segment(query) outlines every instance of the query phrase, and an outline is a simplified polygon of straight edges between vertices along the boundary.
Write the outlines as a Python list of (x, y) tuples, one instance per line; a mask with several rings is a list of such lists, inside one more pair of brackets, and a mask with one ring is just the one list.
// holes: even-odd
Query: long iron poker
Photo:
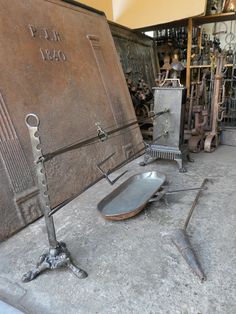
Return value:
[(205, 187), (206, 183), (210, 180), (207, 178), (205, 178), (202, 183), (201, 187), (200, 187), (198, 192), (196, 196), (189, 212), (184, 224), (183, 229), (185, 232), (187, 228), (187, 227), (192, 216), (194, 210), (196, 206), (201, 195), (202, 190), (204, 190), (207, 188)]
[(206, 277), (198, 260), (195, 254), (187, 235), (186, 230), (188, 226), (190, 220), (192, 216), (194, 210), (197, 204), (202, 191), (209, 180), (209, 179), (205, 178), (202, 183), (201, 187), (198, 192), (191, 207), (186, 219), (184, 223), (184, 225), (182, 229), (176, 229), (172, 234), (171, 239), (172, 241), (180, 252), (187, 263), (195, 274), (199, 277), (202, 282), (206, 280)]
[(160, 194), (161, 192), (162, 196), (169, 195), (167, 194), (172, 194), (182, 192), (194, 191), (198, 190), (200, 192), (207, 189), (207, 187), (201, 187), (203, 186), (196, 188), (187, 188), (183, 189), (171, 190), (165, 189), (164, 193), (162, 193), (162, 190), (156, 193), (149, 201), (149, 203), (154, 202), (160, 200)]
[(190, 191), (194, 191), (198, 190), (200, 192), (207, 189), (207, 187), (201, 187), (197, 188), (187, 188), (183, 189), (171, 190), (167, 190), (166, 194), (169, 194), (183, 192)]

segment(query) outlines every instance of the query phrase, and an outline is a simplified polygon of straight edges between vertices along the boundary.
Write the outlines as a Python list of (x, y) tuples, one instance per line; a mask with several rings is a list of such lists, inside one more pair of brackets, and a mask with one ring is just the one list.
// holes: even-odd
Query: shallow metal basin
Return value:
[(126, 219), (132, 217), (141, 211), (152, 197), (154, 196), (164, 183), (166, 179), (166, 176), (156, 171), (152, 171), (134, 175), (124, 182), (114, 190), (98, 203), (97, 208), (104, 218), (110, 220), (121, 220)]

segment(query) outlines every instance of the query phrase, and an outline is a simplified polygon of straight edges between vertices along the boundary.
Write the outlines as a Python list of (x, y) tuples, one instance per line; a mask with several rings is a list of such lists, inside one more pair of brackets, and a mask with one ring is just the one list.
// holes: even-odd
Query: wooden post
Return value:
[(186, 73), (186, 79), (187, 97), (191, 96), (190, 95), (190, 83), (191, 75), (190, 71), (191, 71), (190, 67), (191, 63), (191, 57), (192, 39), (192, 35), (193, 25), (192, 18), (189, 18), (188, 23), (188, 35), (187, 52), (187, 56)]
[[(198, 51), (199, 55), (202, 55), (202, 26), (199, 26), (198, 29)], [(198, 72), (197, 81), (200, 82), (201, 74), (201, 70), (199, 67)]]

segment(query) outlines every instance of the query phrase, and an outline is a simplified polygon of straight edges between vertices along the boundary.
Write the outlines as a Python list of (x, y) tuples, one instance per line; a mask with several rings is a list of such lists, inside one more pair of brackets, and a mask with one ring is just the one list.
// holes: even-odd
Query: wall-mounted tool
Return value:
[(57, 241), (56, 233), (53, 218), (49, 216), (51, 210), (50, 205), (50, 201), (48, 189), (47, 180), (44, 164), (44, 160), (41, 148), (41, 143), (39, 133), (39, 126), (40, 122), (38, 116), (31, 113), (26, 116), (25, 121), (29, 131), (32, 148), (34, 159), (35, 169), (40, 195), (40, 201), (41, 209), (44, 215), (49, 244), (49, 249), (45, 253), (41, 255), (37, 264), (33, 269), (23, 275), (22, 280), (24, 282), (28, 282), (34, 279), (44, 271), (47, 270), (52, 270), (65, 267), (72, 271), (78, 278), (83, 278), (87, 277), (87, 273), (73, 264), (68, 250), (65, 243)]
[(222, 70), (223, 70), (224, 61), (225, 55), (221, 54), (217, 57), (216, 72), (215, 70), (214, 81), (214, 86), (212, 99), (211, 106), (211, 130), (207, 135), (204, 145), (204, 149), (206, 152), (210, 152), (214, 151), (217, 147), (219, 143), (219, 131), (218, 122), (223, 120), (223, 110), (222, 106), (224, 103), (225, 90), (224, 87)]
[[(226, 62), (232, 62), (232, 68), (228, 67), (228, 70), (224, 78), (225, 86), (225, 101), (224, 105), (225, 109), (223, 120), (221, 125), (223, 128), (223, 133), (225, 128), (227, 128), (226, 132), (223, 136), (222, 139), (224, 139), (226, 134), (227, 139), (227, 143), (232, 143), (230, 144), (234, 145), (235, 131), (232, 130), (235, 129), (236, 125), (236, 45), (235, 45), (233, 53), (233, 55), (229, 55), (230, 49), (229, 49), (227, 54), (226, 57)], [(230, 133), (228, 133), (229, 128), (230, 129), (231, 129)], [(230, 139), (231, 136), (231, 141)]]
[[(205, 104), (206, 100), (205, 85), (205, 79), (206, 73), (205, 71), (201, 82), (192, 82), (191, 85), (190, 102), (188, 116), (188, 128), (190, 132), (191, 136), (188, 142), (189, 150), (196, 153), (201, 151), (204, 147), (205, 131), (206, 126), (207, 128), (208, 118), (208, 111), (204, 108), (206, 108)], [(194, 116), (194, 119), (191, 118)]]
[(100, 167), (104, 164), (111, 158), (115, 155), (115, 152), (113, 153), (104, 159), (104, 160), (97, 164), (96, 165), (99, 170), (103, 175), (106, 180), (107, 180), (110, 185), (112, 185), (116, 183), (122, 176), (128, 172), (128, 170), (125, 171), (115, 178), (116, 179), (111, 180), (109, 177), (110, 173), (111, 175), (111, 171), (109, 168), (109, 170), (105, 172), (105, 171)]
[(202, 184), (200, 189), (195, 198), (188, 215), (185, 221), (183, 228), (179, 229), (177, 229), (172, 233), (171, 238), (172, 241), (176, 246), (190, 267), (193, 271), (200, 279), (202, 281), (206, 280), (206, 277), (198, 260), (194, 252), (190, 242), (187, 235), (186, 230), (189, 223), (191, 217), (196, 206), (201, 193), (209, 179), (205, 178)]

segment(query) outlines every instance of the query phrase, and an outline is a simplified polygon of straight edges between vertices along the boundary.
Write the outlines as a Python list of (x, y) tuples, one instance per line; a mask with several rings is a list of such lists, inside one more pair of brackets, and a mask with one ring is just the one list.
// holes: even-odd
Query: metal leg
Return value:
[(144, 160), (138, 164), (141, 166), (146, 166), (151, 158), (152, 158), (150, 155), (146, 154), (144, 156)]
[(183, 165), (183, 161), (180, 157), (179, 159), (175, 159), (176, 163), (177, 162), (179, 170), (180, 173), (184, 173), (188, 171), (186, 169)]
[(194, 162), (194, 161), (193, 157), (192, 159), (190, 153), (187, 153), (186, 156), (187, 161), (190, 162)]
[(41, 255), (38, 262), (34, 268), (23, 275), (22, 280), (24, 282), (28, 282), (34, 279), (39, 275), (46, 270), (52, 270), (65, 267), (70, 269), (77, 277), (82, 279), (87, 277), (87, 273), (83, 270), (73, 265), (72, 261), (71, 260), (70, 254), (66, 247), (66, 243), (60, 242), (56, 248), (51, 248), (45, 253)]

